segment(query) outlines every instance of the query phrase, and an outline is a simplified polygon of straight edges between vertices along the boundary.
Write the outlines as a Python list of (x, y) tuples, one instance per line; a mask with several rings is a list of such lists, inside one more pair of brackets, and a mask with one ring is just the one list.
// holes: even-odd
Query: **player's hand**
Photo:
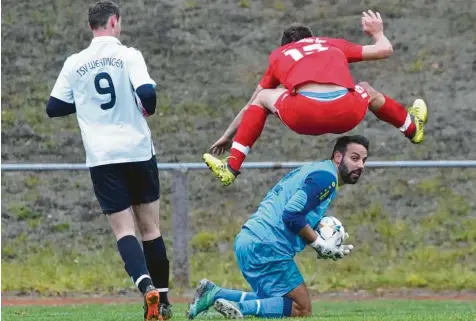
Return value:
[(344, 258), (344, 256), (349, 255), (353, 249), (355, 247), (351, 244), (348, 244), (346, 245), (342, 243), (349, 237), (348, 235), (349, 234), (344, 232), (342, 236), (342, 242), (336, 249), (331, 257), (334, 261)]
[(210, 148), (210, 152), (213, 154), (220, 155), (224, 153), (231, 147), (232, 143), (232, 139), (226, 136), (223, 136), (215, 142)]
[[(353, 250), (354, 246), (351, 244), (346, 244), (348, 245), (342, 244), (341, 247), (342, 250), (344, 255), (349, 255), (352, 250)], [(344, 243), (345, 240), (348, 239), (349, 235), (345, 231), (342, 239), (342, 243)]]
[(362, 14), (361, 23), (363, 31), (370, 36), (373, 36), (383, 32), (383, 22), (379, 13), (379, 12), (374, 13), (373, 11), (369, 10), (367, 12), (363, 12)]
[(337, 233), (329, 239), (323, 241), (322, 237), (319, 241), (320, 236), (319, 235), (314, 247), (317, 253), (317, 259), (331, 259), (335, 261), (341, 259), (350, 254), (354, 247), (352, 244), (344, 245), (343, 242), (348, 238), (348, 234), (344, 230), (343, 233)]
[(316, 250), (317, 254), (317, 259), (328, 259), (332, 258), (336, 256), (336, 252), (339, 251), (339, 247), (337, 246), (341, 244), (341, 239), (342, 235), (340, 233), (336, 233), (328, 239), (323, 239), (317, 232), (317, 238), (310, 246)]

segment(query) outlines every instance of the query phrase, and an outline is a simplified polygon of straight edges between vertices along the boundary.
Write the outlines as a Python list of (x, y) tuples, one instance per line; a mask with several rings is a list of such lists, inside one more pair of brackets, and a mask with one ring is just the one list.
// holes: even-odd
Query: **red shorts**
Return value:
[(331, 101), (321, 101), (298, 94), (292, 94), (288, 91), (284, 93), (280, 96), (275, 104), (277, 110), (276, 114), (284, 124), (292, 130), (299, 134), (307, 135), (340, 134), (350, 131), (358, 125), (366, 115), (368, 108), (370, 96), (362, 87), (356, 85), (355, 90), (351, 90), (342, 97)]

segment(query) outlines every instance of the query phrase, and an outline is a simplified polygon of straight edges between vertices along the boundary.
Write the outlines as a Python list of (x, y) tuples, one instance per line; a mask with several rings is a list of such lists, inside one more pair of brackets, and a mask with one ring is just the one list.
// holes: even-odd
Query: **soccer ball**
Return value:
[(316, 231), (322, 238), (322, 239), (326, 240), (330, 238), (335, 234), (337, 233), (341, 234), (341, 240), (342, 242), (342, 237), (345, 233), (344, 227), (343, 226), (341, 222), (336, 218), (332, 216), (324, 216), (319, 222), (317, 226)]

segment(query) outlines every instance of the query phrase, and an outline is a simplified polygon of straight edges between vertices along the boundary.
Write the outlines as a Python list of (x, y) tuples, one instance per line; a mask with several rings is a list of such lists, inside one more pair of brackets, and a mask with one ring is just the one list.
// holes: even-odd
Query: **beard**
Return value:
[(345, 184), (356, 184), (362, 173), (362, 170), (358, 169), (358, 170), (349, 171), (348, 167), (343, 162), (338, 166), (340, 176)]

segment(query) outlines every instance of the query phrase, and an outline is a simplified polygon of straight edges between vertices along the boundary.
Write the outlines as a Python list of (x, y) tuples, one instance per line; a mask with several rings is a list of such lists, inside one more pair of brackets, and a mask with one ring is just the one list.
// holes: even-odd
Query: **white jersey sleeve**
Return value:
[(51, 96), (56, 98), (67, 103), (74, 103), (73, 89), (70, 82), (70, 76), (72, 69), (72, 63), (73, 57), (68, 57), (64, 64), (56, 81), (52, 91)]
[(141, 86), (145, 84), (151, 84), (156, 88), (156, 83), (150, 76), (148, 72), (147, 66), (143, 57), (142, 53), (138, 50), (133, 48), (129, 48), (130, 54), (128, 64), (128, 68), (129, 78), (134, 89), (135, 90)]

